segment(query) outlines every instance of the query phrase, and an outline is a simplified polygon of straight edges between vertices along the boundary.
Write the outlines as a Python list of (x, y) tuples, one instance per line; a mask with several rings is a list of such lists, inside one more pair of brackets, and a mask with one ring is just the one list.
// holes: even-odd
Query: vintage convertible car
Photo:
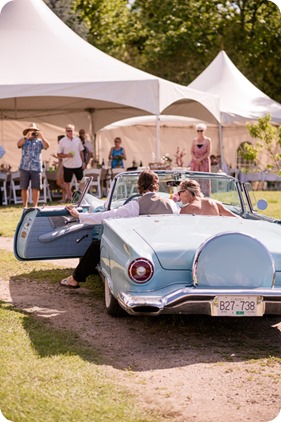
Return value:
[[(177, 192), (179, 183), (187, 178), (196, 179), (209, 196), (220, 201), (240, 218), (194, 215), (144, 215), (132, 218), (106, 219), (102, 225), (86, 225), (74, 220), (63, 206), (32, 208), (24, 210), (16, 231), (14, 245), (15, 256), (21, 260), (64, 258), (82, 256), (93, 239), (101, 239), (101, 260), (98, 269), (104, 284), (106, 310), (114, 317), (126, 312), (131, 315), (188, 314), (205, 314), (213, 316), (262, 316), (266, 314), (281, 314), (281, 221), (263, 216), (256, 211), (250, 187), (223, 173), (194, 173), (180, 169), (176, 170), (157, 171), (160, 181), (159, 194), (170, 198)], [(102, 201), (87, 193), (89, 181), (86, 177), (82, 186), (74, 196), (79, 212), (97, 212), (118, 207), (138, 198), (137, 183), (139, 171), (119, 173), (114, 179), (107, 200)]]

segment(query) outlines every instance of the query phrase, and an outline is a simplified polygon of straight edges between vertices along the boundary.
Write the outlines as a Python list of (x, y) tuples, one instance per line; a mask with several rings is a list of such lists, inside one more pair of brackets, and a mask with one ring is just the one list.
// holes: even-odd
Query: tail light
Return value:
[(138, 258), (133, 261), (130, 264), (128, 268), (128, 274), (131, 280), (136, 283), (145, 283), (149, 281), (153, 275), (154, 271), (153, 264), (148, 260), (144, 258)]

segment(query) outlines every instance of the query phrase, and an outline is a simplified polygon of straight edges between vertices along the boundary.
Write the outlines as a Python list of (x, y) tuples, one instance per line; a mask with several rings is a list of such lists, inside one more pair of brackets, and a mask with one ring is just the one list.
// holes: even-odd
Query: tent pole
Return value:
[(223, 127), (221, 123), (219, 122), (218, 128), (219, 130), (219, 142), (220, 148), (221, 164), (221, 168), (224, 172), (226, 168), (226, 167), (224, 159), (224, 155), (223, 138)]
[(160, 116), (158, 113), (156, 116), (156, 161), (159, 162), (160, 160), (160, 141), (161, 143), (160, 136)]
[(94, 125), (94, 112), (95, 110), (91, 108), (90, 108), (86, 110), (88, 112), (89, 122), (89, 130), (91, 141), (93, 148), (94, 153), (94, 157), (96, 160), (97, 154), (96, 137)]
[(15, 96), (14, 101), (14, 107), (15, 119), (17, 119), (17, 99)]

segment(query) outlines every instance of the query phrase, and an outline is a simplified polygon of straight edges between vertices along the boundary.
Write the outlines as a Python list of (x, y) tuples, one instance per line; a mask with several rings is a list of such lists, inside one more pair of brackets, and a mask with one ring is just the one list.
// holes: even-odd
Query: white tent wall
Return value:
[[(136, 123), (129, 125), (129, 119), (126, 120), (127, 124), (120, 122), (108, 126), (97, 132), (96, 141), (97, 149), (100, 161), (104, 158), (106, 163), (115, 137), (120, 137), (122, 140), (122, 146), (126, 149), (127, 159), (125, 163), (125, 167), (131, 167), (134, 159), (138, 165), (141, 160), (144, 166), (153, 161), (156, 141), (156, 129), (151, 118), (135, 118), (134, 121), (141, 120), (144, 122), (138, 124)], [(191, 158), (190, 150), (192, 141), (196, 134), (196, 125), (199, 121), (197, 120), (186, 122), (185, 119), (176, 119), (174, 122), (169, 119), (165, 121), (169, 116), (161, 116), (160, 125), (160, 157), (168, 153), (173, 160), (173, 165), (175, 165), (175, 154), (178, 147), (185, 150), (184, 163), (185, 167), (189, 165)], [(225, 161), (228, 167), (236, 168), (236, 151), (242, 141), (255, 142), (250, 136), (245, 126), (223, 127), (223, 135), (226, 147), (224, 151)], [(216, 125), (208, 125), (206, 135), (212, 139), (212, 154), (217, 155), (221, 155), (218, 128)], [(145, 123), (145, 119), (149, 120), (149, 123)]]

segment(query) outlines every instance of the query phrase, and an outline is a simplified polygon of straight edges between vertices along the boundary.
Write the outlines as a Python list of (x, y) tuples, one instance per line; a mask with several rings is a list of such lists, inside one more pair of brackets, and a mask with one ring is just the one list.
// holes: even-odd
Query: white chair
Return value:
[(7, 173), (0, 173), (0, 187), (2, 195), (2, 205), (7, 205), (8, 203), (7, 186)]
[[(101, 198), (102, 196), (101, 179), (101, 175), (102, 169), (97, 169), (93, 168), (91, 169), (85, 169), (84, 172), (84, 176), (92, 176), (93, 178), (92, 182), (90, 183), (89, 192), (91, 192), (93, 194), (97, 194), (98, 198)], [(93, 190), (92, 188), (94, 188), (94, 192)]]
[(42, 182), (41, 187), (40, 194), (39, 198), (38, 203), (40, 202), (47, 203), (48, 199), (50, 201), (52, 201), (52, 198), (50, 188), (45, 172), (43, 172), (42, 175)]
[(109, 186), (108, 191), (110, 190), (114, 177), (120, 173), (124, 172), (126, 170), (123, 168), (117, 167), (119, 168), (115, 168), (111, 169), (111, 180), (109, 180), (110, 185)]
[(117, 167), (119, 168), (115, 168), (111, 169), (111, 173), (112, 175), (111, 177), (113, 180), (116, 175), (125, 171), (125, 169), (123, 168)]
[(70, 183), (70, 188), (71, 192), (74, 190), (78, 190), (79, 188), (79, 184), (75, 175), (73, 173), (72, 179)]
[(22, 203), (21, 193), (20, 182), (20, 173), (18, 170), (17, 172), (13, 172), (11, 173), (10, 188), (10, 202), (14, 202), (14, 204), (18, 204)]

